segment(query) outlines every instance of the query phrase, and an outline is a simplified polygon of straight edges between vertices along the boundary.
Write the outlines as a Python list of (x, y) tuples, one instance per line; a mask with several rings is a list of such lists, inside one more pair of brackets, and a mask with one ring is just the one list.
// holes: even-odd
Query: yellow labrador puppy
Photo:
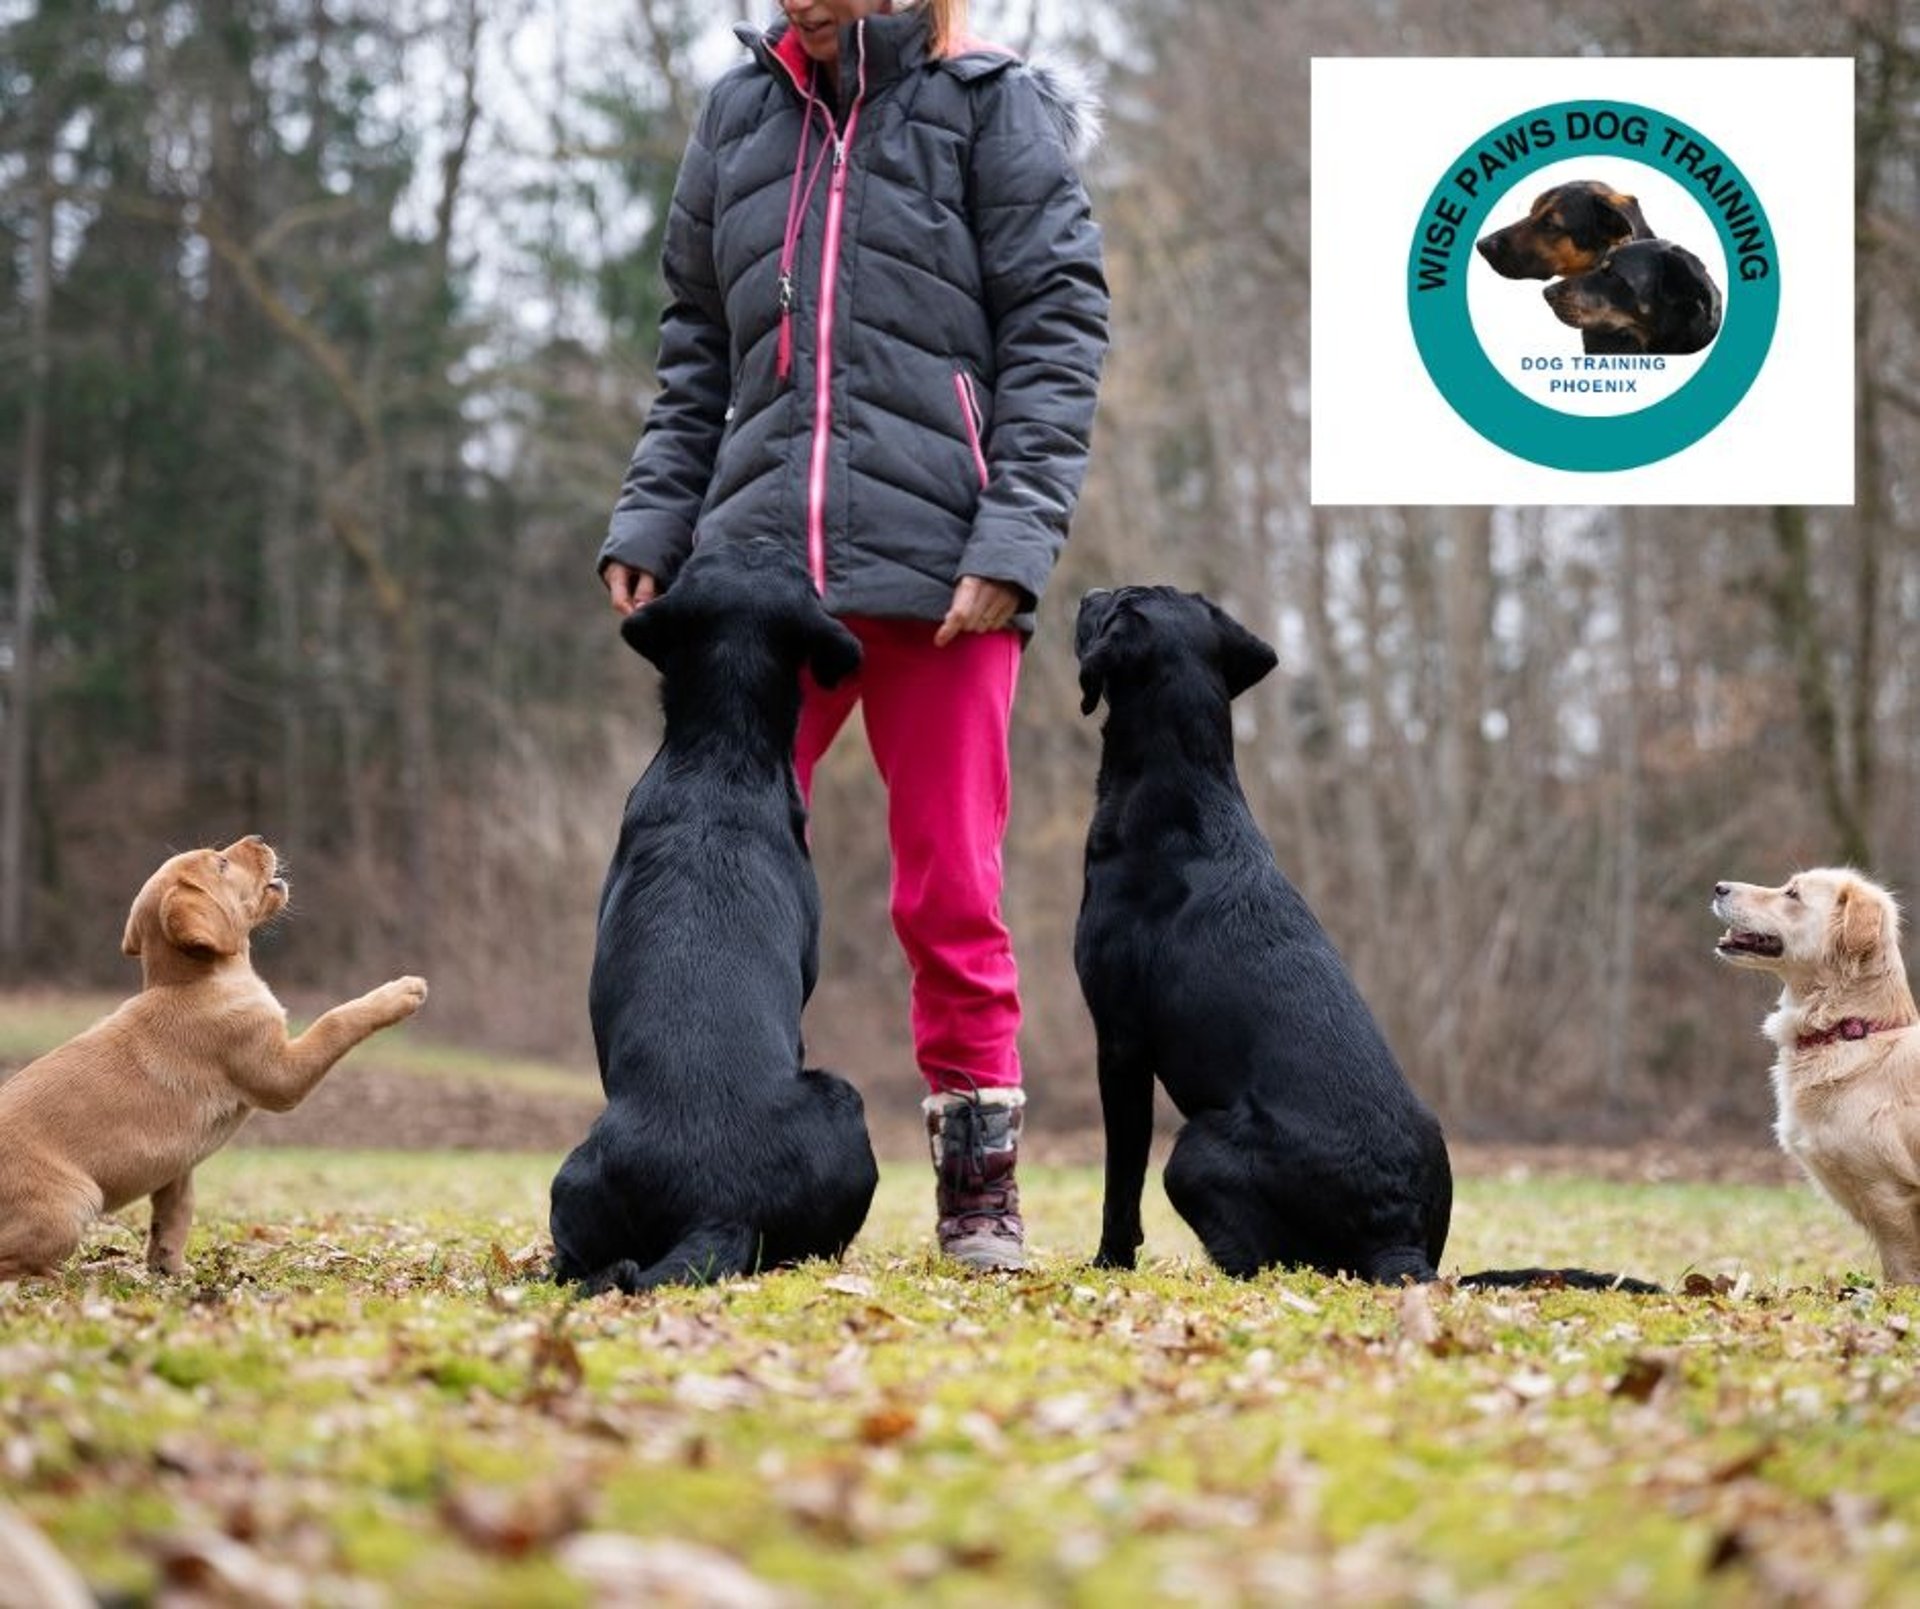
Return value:
[(147, 1262), (156, 1272), (181, 1273), (192, 1213), (192, 1170), (229, 1139), (255, 1108), (283, 1111), (295, 1106), (345, 1053), (375, 1032), (410, 1017), (428, 995), (418, 977), (403, 977), (325, 1013), (298, 1037), (289, 1037), (284, 1010), (251, 966), (251, 931), (284, 908), (289, 895), (274, 850), (254, 835), (221, 849), (197, 850), (172, 857), (149, 879), (132, 905), (122, 949), (142, 962), (142, 990), (107, 1018), (0, 1084), (0, 1281), (51, 1272), (72, 1252), (90, 1221), (149, 1195), (153, 1205)]
[(1773, 1070), (1779, 1141), (1826, 1193), (1865, 1227), (1876, 1243), (1889, 1283), (1920, 1284), (1920, 1025), (1898, 944), (1899, 912), (1890, 894), (1849, 869), (1817, 869), (1799, 873), (1779, 888), (1720, 882), (1711, 908), (1727, 926), (1716, 952), (1731, 963), (1777, 975), (1784, 987), (1762, 1030), (1778, 1047)]

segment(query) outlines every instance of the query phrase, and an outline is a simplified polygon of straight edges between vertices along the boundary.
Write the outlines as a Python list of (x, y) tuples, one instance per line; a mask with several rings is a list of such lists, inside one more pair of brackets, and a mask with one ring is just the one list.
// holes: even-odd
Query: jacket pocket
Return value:
[(953, 376), (955, 393), (962, 419), (964, 435), (974, 463), (980, 487), (984, 490), (989, 482), (989, 471), (984, 451), (985, 422), (979, 399), (976, 382), (966, 369), (956, 369)]

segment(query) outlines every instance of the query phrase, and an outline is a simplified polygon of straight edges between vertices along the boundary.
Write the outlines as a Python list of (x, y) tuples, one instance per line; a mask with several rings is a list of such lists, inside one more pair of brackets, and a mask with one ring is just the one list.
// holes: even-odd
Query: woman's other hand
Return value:
[(935, 636), (935, 647), (944, 647), (962, 633), (986, 633), (1001, 629), (1008, 625), (1019, 611), (1023, 596), (1018, 588), (1002, 582), (964, 575), (957, 584), (950, 607)]
[(650, 602), (658, 595), (658, 585), (653, 573), (616, 562), (608, 562), (602, 570), (602, 579), (608, 590), (612, 607), (620, 616), (626, 616)]

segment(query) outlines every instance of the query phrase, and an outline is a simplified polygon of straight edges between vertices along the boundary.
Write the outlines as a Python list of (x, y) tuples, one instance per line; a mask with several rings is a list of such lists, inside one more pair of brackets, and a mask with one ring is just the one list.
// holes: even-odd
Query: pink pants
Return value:
[(1021, 1071), (1016, 1042), (1021, 1015), (1016, 965), (1000, 909), (1002, 850), (1010, 799), (1008, 732), (1022, 644), (1015, 630), (963, 635), (936, 649), (932, 622), (850, 617), (843, 620), (866, 651), (860, 671), (830, 691), (806, 678), (794, 760), (802, 795), (810, 800), (814, 767), (859, 701), (874, 759), (888, 795), (892, 921), (911, 970), (911, 1025), (920, 1069), (932, 1090), (1019, 1086)]

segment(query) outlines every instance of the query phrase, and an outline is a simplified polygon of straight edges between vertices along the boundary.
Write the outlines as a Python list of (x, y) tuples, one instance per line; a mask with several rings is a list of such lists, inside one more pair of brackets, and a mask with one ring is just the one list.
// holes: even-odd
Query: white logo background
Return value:
[[(1316, 504), (1850, 504), (1853, 500), (1853, 67), (1850, 59), (1397, 59), (1316, 59), (1312, 64), (1311, 499)], [(1544, 103), (1588, 99), (1631, 100), (1697, 127), (1738, 165), (1768, 213), (1780, 275), (1780, 319), (1768, 359), (1744, 400), (1718, 428), (1678, 454), (1636, 469), (1596, 473), (1553, 470), (1519, 458), (1476, 433), (1433, 387), (1415, 347), (1407, 312), (1407, 263), (1427, 199), (1457, 156), (1498, 123)], [(1478, 235), (1520, 218), (1538, 193), (1567, 178), (1599, 177), (1638, 197), (1651, 227), (1700, 256), (1729, 300), (1739, 294), (1707, 211), (1680, 171), (1662, 167), (1656, 146), (1643, 166), (1604, 150), (1549, 165), (1519, 179), (1495, 202)], [(1502, 370), (1525, 354), (1579, 353), (1579, 333), (1558, 323), (1541, 298), (1542, 281), (1504, 281), (1467, 248), (1469, 308), (1484, 348)], [(1522, 382), (1526, 394), (1569, 413), (1619, 411), (1536, 394)], [(1696, 370), (1705, 355), (1668, 359), (1676, 380)], [(1671, 382), (1623, 400), (1633, 407), (1659, 400)]]

